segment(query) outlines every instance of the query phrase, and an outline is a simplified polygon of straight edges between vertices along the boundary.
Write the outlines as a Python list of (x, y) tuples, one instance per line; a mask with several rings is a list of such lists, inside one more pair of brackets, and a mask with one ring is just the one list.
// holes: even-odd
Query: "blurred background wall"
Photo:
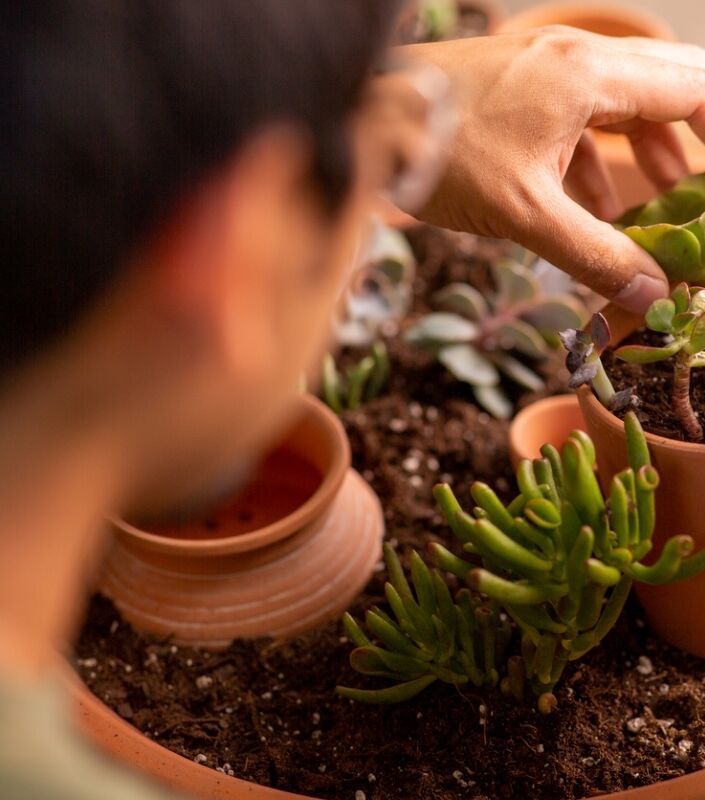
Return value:
[[(705, 0), (619, 0), (619, 5), (628, 5), (656, 13), (669, 21), (681, 40), (693, 42), (705, 47)], [(508, 11), (515, 12), (537, 4), (535, 0), (504, 0), (504, 4)], [(598, 6), (613, 5), (608, 0), (582, 0), (585, 6)]]

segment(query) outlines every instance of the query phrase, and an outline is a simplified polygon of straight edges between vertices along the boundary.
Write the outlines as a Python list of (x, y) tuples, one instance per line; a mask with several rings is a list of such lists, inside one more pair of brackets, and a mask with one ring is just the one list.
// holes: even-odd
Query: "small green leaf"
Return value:
[(363, 690), (340, 686), (336, 687), (336, 693), (343, 698), (370, 704), (394, 704), (411, 699), (432, 683), (438, 679), (435, 675), (425, 675), (414, 680), (401, 683), (394, 686), (378, 690)]
[(687, 351), (691, 354), (699, 353), (705, 349), (705, 314), (702, 314), (694, 324), (686, 347)]
[(490, 355), (491, 360), (500, 370), (504, 374), (522, 387), (534, 392), (540, 391), (545, 385), (543, 380), (534, 372), (519, 361), (508, 354), (503, 352), (495, 352)]
[(423, 345), (444, 344), (470, 342), (477, 338), (478, 332), (477, 326), (468, 320), (456, 314), (441, 312), (436, 312), (426, 316), (406, 332), (405, 338), (411, 342)]
[(570, 328), (581, 329), (588, 317), (586, 309), (578, 299), (569, 295), (554, 295), (547, 299), (538, 301), (530, 310), (521, 315), (524, 320), (536, 328), (544, 337), (555, 334), (560, 331)]
[(510, 418), (513, 410), (512, 404), (502, 389), (498, 386), (474, 386), (473, 390), (476, 400), (479, 405), (497, 419), (506, 419)]
[(627, 345), (617, 349), (614, 354), (619, 358), (630, 363), (644, 364), (653, 363), (664, 360), (672, 356), (682, 348), (683, 342), (677, 341), (669, 345), (662, 347), (651, 347), (640, 345)]
[(457, 379), (468, 383), (476, 387), (488, 387), (498, 385), (500, 377), (495, 366), (476, 349), (470, 345), (459, 344), (442, 348), (437, 356), (439, 360)]
[(476, 288), (464, 283), (452, 283), (434, 294), (433, 301), (435, 305), (448, 311), (459, 314), (475, 322), (479, 321), (490, 313), (490, 309), (483, 295)]
[(539, 359), (544, 358), (549, 350), (545, 341), (536, 328), (520, 319), (516, 319), (497, 327), (497, 335), (500, 345), (504, 349), (515, 349), (532, 358)]
[(646, 313), (645, 317), (645, 321), (648, 327), (652, 330), (658, 332), (666, 333), (670, 332), (674, 316), (676, 312), (676, 305), (673, 299), (669, 298), (663, 298), (655, 300)]
[(686, 312), (678, 313), (674, 316), (671, 327), (671, 332), (675, 335), (684, 334), (692, 324), (697, 317), (697, 314), (689, 311), (684, 311)]
[(538, 282), (530, 270), (520, 264), (509, 259), (501, 259), (492, 264), (492, 272), (497, 288), (497, 297), (499, 307), (506, 308), (520, 302), (530, 300), (537, 296), (539, 292)]
[(690, 303), (690, 291), (687, 282), (680, 282), (676, 287), (671, 294), (671, 298), (674, 302), (676, 311), (676, 314), (680, 314), (688, 310)]

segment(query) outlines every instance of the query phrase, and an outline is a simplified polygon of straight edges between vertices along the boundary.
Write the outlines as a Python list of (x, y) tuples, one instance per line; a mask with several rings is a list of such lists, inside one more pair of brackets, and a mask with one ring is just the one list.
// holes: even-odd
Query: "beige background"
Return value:
[[(694, 42), (705, 47), (705, 0), (620, 0), (620, 5), (629, 5), (656, 13), (667, 19), (682, 40)], [(517, 11), (536, 4), (535, 0), (503, 0), (505, 7), (511, 12)], [(582, 0), (587, 5), (612, 5), (608, 0)]]

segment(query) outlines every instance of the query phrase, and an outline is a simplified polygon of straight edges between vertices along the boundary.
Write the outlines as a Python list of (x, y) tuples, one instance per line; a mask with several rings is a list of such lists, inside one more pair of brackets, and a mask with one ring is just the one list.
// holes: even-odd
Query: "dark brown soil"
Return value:
[[(541, 717), (529, 704), (517, 706), (497, 693), (434, 685), (414, 701), (395, 707), (363, 707), (335, 697), (335, 684), (362, 686), (365, 680), (348, 667), (350, 644), (335, 621), (291, 642), (237, 641), (224, 653), (207, 654), (133, 633), (108, 601), (95, 596), (76, 650), (78, 671), (99, 697), (156, 741), (205, 765), (254, 781), (314, 796), (339, 800), (530, 800), (570, 800), (674, 777), (705, 765), (705, 727), (701, 719), (705, 698), (705, 663), (668, 648), (645, 627), (634, 602), (603, 646), (569, 669), (557, 692), (560, 709), (550, 717)], [(421, 550), (432, 539), (450, 541), (447, 529), (434, 507), (429, 490), (440, 477), (452, 481), (462, 502), (469, 503), (468, 484), (475, 479), (485, 479), (506, 496), (513, 489), (506, 441), (507, 423), (496, 421), (472, 404), (469, 391), (425, 357), (395, 338), (388, 341), (393, 366), (390, 393), (345, 417), (357, 467), (374, 486), (385, 506), (387, 535), (405, 559), (411, 546)], [(422, 230), (412, 236), (425, 261), (416, 288), (415, 314), (424, 311), (429, 292), (470, 274), (479, 286), (488, 285), (485, 257), (495, 256), (499, 246)], [(352, 610), (357, 615), (383, 598), (384, 572), (381, 564)], [(549, 393), (564, 388), (557, 361), (546, 366)], [(536, 396), (518, 396), (519, 406)]]
[[(664, 437), (680, 440), (689, 440), (673, 412), (673, 404), (671, 399), (673, 382), (673, 359), (646, 365), (630, 364), (616, 358), (612, 352), (606, 352), (603, 358), (604, 366), (616, 389), (634, 388), (638, 401), (637, 413), (645, 430)], [(705, 369), (694, 369), (691, 373), (691, 402), (695, 411), (703, 417), (705, 410)], [(623, 344), (644, 344), (652, 346), (662, 346), (664, 342), (664, 335), (647, 330), (640, 330), (625, 340)]]

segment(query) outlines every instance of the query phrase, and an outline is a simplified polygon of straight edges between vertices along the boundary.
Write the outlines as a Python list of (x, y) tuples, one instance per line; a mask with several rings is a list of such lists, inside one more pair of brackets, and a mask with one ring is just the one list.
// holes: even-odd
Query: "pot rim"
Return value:
[(249, 532), (232, 536), (209, 539), (184, 539), (152, 533), (141, 529), (116, 516), (107, 518), (118, 534), (140, 543), (141, 546), (154, 552), (212, 556), (250, 551), (281, 540), (303, 528), (324, 513), (341, 486), (351, 462), (350, 444), (340, 418), (321, 401), (309, 393), (296, 398), (302, 410), (296, 419), (302, 419), (307, 415), (315, 419), (322, 429), (322, 436), (328, 444), (331, 455), (331, 462), (319, 485), (311, 496), (293, 512), (266, 526)]
[[(189, 786), (185, 789), (193, 794), (195, 787), (206, 790), (209, 798), (224, 800), (249, 797), (271, 800), (316, 800), (314, 798), (268, 787), (218, 773), (209, 767), (197, 765), (144, 735), (135, 727), (120, 717), (94, 695), (66, 660), (59, 667), (59, 674), (73, 704), (74, 716), (78, 730), (98, 747), (113, 756), (117, 761), (148, 775), (181, 791), (185, 790), (173, 776), (176, 770), (189, 775)], [(695, 800), (702, 797), (702, 789), (705, 784), (705, 768), (681, 776), (639, 787), (604, 794), (604, 800), (665, 800), (669, 798), (681, 800)], [(119, 757), (115, 739), (128, 739), (132, 748), (130, 761)], [(206, 796), (201, 790), (200, 797)]]
[[(656, 13), (626, 5), (603, 2), (594, 4), (583, 2), (563, 2), (557, 1), (544, 3), (531, 7), (511, 16), (499, 25), (498, 33), (506, 33), (524, 31), (553, 24), (564, 24), (580, 28), (579, 19), (584, 18), (602, 18), (611, 23), (627, 23), (642, 29), (642, 36), (673, 41), (678, 40), (675, 32), (669, 23)], [(563, 20), (568, 15), (575, 18), (575, 22)], [(555, 15), (557, 19), (551, 21), (547, 19)]]
[(508, 436), (509, 440), (510, 452), (518, 454), (525, 449), (523, 445), (524, 431), (533, 419), (548, 414), (558, 413), (565, 408), (578, 406), (578, 396), (573, 392), (569, 392), (542, 398), (531, 403), (519, 411), (510, 422)]

